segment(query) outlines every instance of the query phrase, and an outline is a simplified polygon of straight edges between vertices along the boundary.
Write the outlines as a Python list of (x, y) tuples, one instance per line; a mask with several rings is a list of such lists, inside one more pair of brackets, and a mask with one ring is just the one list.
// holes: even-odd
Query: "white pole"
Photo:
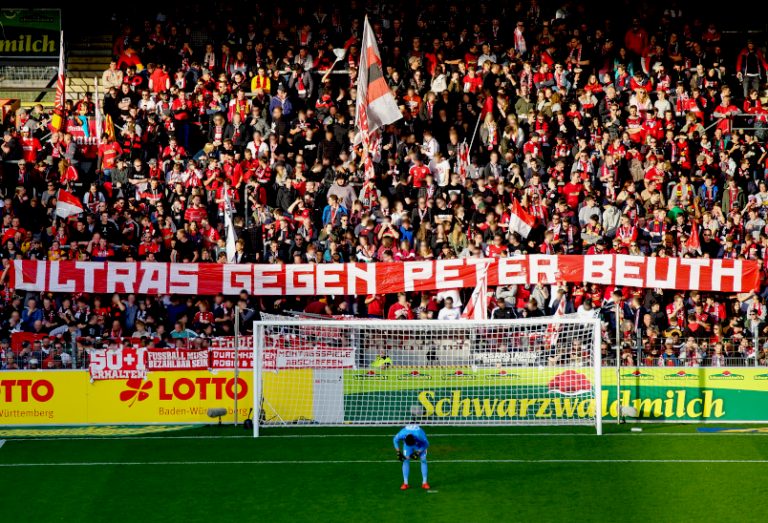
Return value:
[(238, 366), (239, 368), (239, 347), (240, 307), (235, 305), (235, 367), (234, 374), (235, 372), (234, 399), (234, 423), (236, 427), (238, 423), (238, 407), (239, 385), (238, 377), (239, 373)]
[(595, 407), (595, 418), (597, 435), (602, 435), (602, 372), (601, 349), (601, 340), (600, 333), (601, 329), (599, 320), (595, 321), (593, 336), (593, 359), (594, 375), (595, 397), (594, 403)]
[(471, 151), (478, 128), (480, 124), (480, 122), (482, 115), (482, 110), (481, 108), (480, 114), (476, 123), (470, 143), (467, 151), (468, 159), (468, 164), (471, 164)]
[(615, 318), (616, 328), (616, 341), (617, 345), (616, 352), (616, 377), (617, 403), (616, 401), (617, 409), (616, 417), (617, 419), (617, 424), (621, 425), (621, 407), (620, 376), (621, 349), (620, 326), (620, 306), (622, 305), (621, 300), (616, 304)]
[(254, 340), (253, 344), (254, 348), (253, 361), (254, 372), (253, 383), (254, 413), (253, 421), (254, 429), (254, 437), (259, 438), (260, 411), (261, 407), (261, 353), (260, 348), (264, 338), (264, 334), (265, 326), (254, 323)]

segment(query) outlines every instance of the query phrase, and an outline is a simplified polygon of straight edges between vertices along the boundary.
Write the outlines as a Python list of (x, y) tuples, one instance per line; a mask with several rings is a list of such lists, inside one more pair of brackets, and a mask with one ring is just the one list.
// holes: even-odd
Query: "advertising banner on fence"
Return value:
[[(580, 391), (587, 383), (558, 368), (520, 368), (467, 370), (427, 368), (416, 371), (401, 369), (377, 370), (284, 370), (279, 375), (263, 373), (266, 418), (288, 421), (302, 419), (328, 423), (369, 420), (375, 415), (377, 421), (412, 419), (411, 406), (421, 406), (426, 421), (441, 421), (545, 419), (589, 417), (595, 404)], [(0, 425), (40, 425), (210, 422), (205, 413), (210, 407), (224, 407), (230, 410), (224, 421), (233, 421), (234, 371), (201, 371), (150, 372), (145, 379), (90, 381), (87, 371), (7, 371), (0, 378)], [(768, 392), (768, 368), (678, 368), (621, 368), (622, 404), (636, 406), (640, 419), (663, 422), (768, 422), (768, 404), (763, 400)], [(605, 420), (616, 419), (616, 369), (603, 369), (602, 413)], [(240, 373), (239, 419), (244, 419), (253, 403), (251, 372)]]
[(759, 285), (759, 265), (757, 261), (712, 259), (640, 257), (624, 255), (561, 256), (547, 255), (528, 255), (508, 258), (462, 259), (397, 263), (301, 264), (211, 264), (136, 262), (73, 262), (14, 260), (9, 273), (9, 286), (17, 291), (87, 293), (111, 293), (115, 292), (196, 295), (237, 294), (244, 289), (254, 295), (361, 295), (476, 287), (478, 277), (486, 270), (490, 286), (537, 283), (582, 282), (633, 287), (730, 292), (751, 291)]
[(60, 51), (60, 40), (61, 18), (60, 9), (0, 9), (0, 53), (0, 58), (48, 59), (53, 60), (58, 59)]
[[(221, 338), (215, 338), (211, 340), (210, 364), (212, 369), (216, 370), (220, 369), (231, 370), (235, 369), (235, 348), (234, 337), (223, 337)], [(240, 339), (240, 349), (238, 352), (238, 368), (241, 370), (253, 370), (253, 336), (242, 336)]]
[[(424, 369), (415, 373), (403, 370), (345, 371), (344, 387), (345, 421), (369, 420), (372, 411), (380, 421), (409, 419), (411, 406), (421, 406), (429, 419), (443, 421), (481, 419), (504, 420), (570, 418), (587, 417), (594, 408), (592, 401), (557, 386), (557, 377), (569, 371), (555, 368), (509, 368), (505, 370), (495, 369), (462, 370)], [(768, 405), (763, 399), (768, 391), (768, 369), (676, 368), (629, 368), (621, 370), (622, 404), (638, 408), (639, 419), (657, 421), (739, 421), (768, 422)], [(616, 419), (616, 370), (605, 368), (602, 375), (602, 413), (604, 419)]]
[(148, 371), (165, 371), (188, 370), (202, 370), (208, 368), (209, 360), (209, 354), (207, 349), (201, 350), (171, 349), (148, 349)]
[(144, 379), (147, 374), (147, 348), (142, 348), (130, 347), (128, 348), (119, 348), (115, 350), (105, 349), (94, 349), (89, 352), (90, 358), (89, 372), (92, 380), (113, 380), (136, 379)]
[(276, 366), (277, 370), (295, 369), (351, 369), (355, 367), (354, 354), (354, 349), (348, 348), (299, 348), (291, 349), (279, 348), (276, 353)]

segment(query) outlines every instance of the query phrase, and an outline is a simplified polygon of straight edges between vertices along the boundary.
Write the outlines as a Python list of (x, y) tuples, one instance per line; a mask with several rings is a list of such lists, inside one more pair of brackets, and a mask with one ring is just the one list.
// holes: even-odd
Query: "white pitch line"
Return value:
[[(249, 435), (237, 436), (181, 436), (163, 437), (141, 436), (133, 437), (111, 436), (91, 436), (85, 435), (77, 437), (53, 437), (13, 438), (13, 441), (44, 441), (89, 440), (121, 441), (130, 440), (166, 440), (189, 439), (256, 439)], [(605, 433), (601, 436), (624, 436), (628, 437), (647, 436), (768, 436), (768, 433), (745, 432), (719, 433), (661, 433), (641, 432), (639, 433)], [(554, 433), (532, 434), (429, 434), (429, 437), (539, 437), (543, 436), (556, 437), (569, 437), (573, 436), (584, 437), (597, 437), (596, 434), (565, 433), (561, 434)], [(389, 438), (389, 435), (373, 434), (337, 434), (333, 435), (264, 435), (257, 438), (343, 438), (348, 437)]]
[[(81, 463), (34, 463), (0, 464), (0, 467), (34, 467), (57, 466), (135, 466), (150, 465), (154, 466), (179, 465), (258, 465), (277, 464), (281, 465), (292, 464), (393, 464), (398, 462), (391, 460), (346, 460), (344, 461), (239, 461), (221, 462), (213, 461), (191, 462), (101, 462)], [(592, 464), (611, 463), (656, 463), (663, 464), (672, 463), (676, 464), (685, 463), (705, 463), (709, 464), (722, 463), (748, 463), (767, 464), (768, 460), (578, 460), (574, 459), (548, 460), (480, 460), (430, 460), (430, 463), (450, 464), (475, 463), (545, 464), (558, 463), (588, 463)]]

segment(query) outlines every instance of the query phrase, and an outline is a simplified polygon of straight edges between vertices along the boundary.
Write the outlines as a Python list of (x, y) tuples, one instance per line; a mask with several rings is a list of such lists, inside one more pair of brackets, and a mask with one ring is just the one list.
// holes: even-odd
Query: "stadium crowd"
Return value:
[[(631, 2), (605, 10), (536, 1), (503, 5), (463, 2), (408, 5), (353, 1), (344, 5), (302, 1), (294, 11), (260, 4), (205, 12), (204, 6), (140, 19), (124, 12), (111, 67), (102, 74), (103, 112), (114, 121), (114, 133), (104, 132), (96, 158), (88, 158), (70, 134), (47, 132), (51, 117), (40, 105), (11, 115), (2, 123), (2, 259), (6, 270), (11, 259), (148, 261), (226, 263), (223, 217), (227, 193), (235, 206), (238, 263), (284, 263), (393, 262), (534, 253), (553, 254), (623, 253), (644, 256), (735, 258), (768, 261), (767, 111), (759, 95), (768, 64), (752, 39), (722, 47), (718, 24), (677, 8), (655, 9)], [(36, 346), (15, 354), (7, 342), (15, 331), (50, 334), (39, 355), (80, 338), (158, 337), (160, 346), (173, 346), (175, 338), (232, 334), (235, 304), (246, 309), (240, 325), (245, 333), (256, 313), (288, 311), (394, 319), (458, 319), (471, 290), (391, 295), (317, 297), (216, 296), (204, 297), (17, 293), (3, 284), (0, 294), (3, 369), (30, 368)], [(615, 358), (616, 331), (621, 332), (621, 364), (686, 365), (767, 362), (766, 290), (733, 295), (582, 285), (538, 285), (495, 288), (492, 319), (552, 315), (565, 298), (567, 312), (603, 319), (605, 360)], [(383, 72), (404, 118), (385, 128), (372, 179), (363, 170), (360, 146), (354, 145), (355, 100), (363, 22), (369, 16), (382, 58)], [(510, 206), (516, 198), (536, 220), (534, 231), (524, 238), (509, 228)], [(65, 221), (55, 216), (59, 188), (80, 198), (86, 212)], [(68, 118), (93, 118), (93, 98), (67, 102)], [(688, 241), (695, 227), (701, 246), (695, 250)], [(58, 353), (52, 368), (72, 364)]]

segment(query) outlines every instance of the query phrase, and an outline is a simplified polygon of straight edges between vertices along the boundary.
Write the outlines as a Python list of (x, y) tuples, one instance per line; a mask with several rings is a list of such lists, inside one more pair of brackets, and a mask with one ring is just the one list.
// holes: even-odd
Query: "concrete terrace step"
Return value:
[(106, 65), (103, 63), (79, 64), (68, 65), (68, 71), (93, 72), (102, 72), (108, 68), (110, 62), (107, 62)]

